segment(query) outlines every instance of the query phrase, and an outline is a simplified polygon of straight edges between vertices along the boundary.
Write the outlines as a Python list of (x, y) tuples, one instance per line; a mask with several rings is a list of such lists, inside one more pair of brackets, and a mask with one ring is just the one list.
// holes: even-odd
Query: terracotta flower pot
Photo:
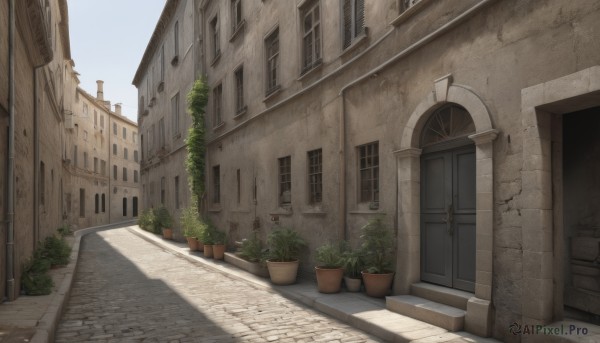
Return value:
[(208, 258), (211, 258), (213, 255), (213, 246), (211, 245), (204, 245), (204, 256)]
[(164, 228), (162, 229), (163, 237), (164, 239), (168, 239), (171, 240), (173, 236), (173, 230), (170, 228)]
[(197, 239), (198, 244), (197, 245), (197, 251), (204, 251), (204, 243), (199, 239)]
[(191, 250), (189, 251), (194, 251), (198, 250), (198, 242), (196, 238), (194, 237), (186, 237), (189, 249)]
[(385, 297), (389, 292), (392, 284), (394, 272), (382, 274), (374, 274), (364, 271), (360, 274), (362, 274), (366, 292), (366, 294), (372, 297), (376, 297), (380, 298)]
[(224, 244), (216, 244), (212, 246), (213, 252), (213, 258), (219, 260), (224, 260), (225, 246)]
[(346, 276), (345, 275), (344, 280), (346, 286), (346, 290), (349, 292), (359, 292), (361, 288), (362, 283), (362, 279), (358, 278), (353, 278)]
[(322, 293), (335, 293), (340, 292), (343, 275), (343, 268), (329, 268), (315, 267), (316, 277), (317, 281), (318, 291)]
[(299, 260), (288, 262), (279, 262), (275, 261), (267, 260), (267, 265), (269, 272), (270, 278), (272, 283), (278, 285), (288, 285), (292, 284), (296, 282), (297, 273), (299, 264)]

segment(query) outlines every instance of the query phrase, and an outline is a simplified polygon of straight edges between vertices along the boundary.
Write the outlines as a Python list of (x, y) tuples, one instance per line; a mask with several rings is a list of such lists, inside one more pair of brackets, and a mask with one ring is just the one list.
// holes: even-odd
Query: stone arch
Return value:
[(424, 126), (432, 112), (447, 103), (455, 103), (465, 108), (471, 116), (475, 125), (475, 133), (469, 136), (476, 146), (476, 276), (474, 297), (468, 303), (464, 329), (482, 336), (488, 336), (491, 332), (492, 269), (493, 263), (492, 247), (493, 227), (493, 140), (498, 136), (498, 131), (494, 129), (489, 111), (479, 96), (472, 90), (465, 86), (453, 84), (451, 74), (434, 81), (434, 90), (428, 93), (411, 114), (403, 131), (399, 150), (395, 151), (398, 169), (398, 206), (397, 210), (398, 222), (398, 239), (397, 270), (394, 286), (394, 292), (400, 294), (409, 294), (411, 284), (421, 281), (420, 270), (420, 138)]

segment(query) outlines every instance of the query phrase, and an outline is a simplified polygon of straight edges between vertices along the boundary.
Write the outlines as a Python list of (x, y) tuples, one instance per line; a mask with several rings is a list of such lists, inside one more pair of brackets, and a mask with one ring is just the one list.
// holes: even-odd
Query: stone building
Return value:
[(77, 73), (71, 69), (70, 95), (73, 99), (70, 103), (65, 126), (66, 130), (65, 145), (63, 152), (63, 163), (68, 180), (68, 187), (64, 195), (64, 218), (74, 228), (82, 228), (123, 221), (137, 217), (139, 192), (139, 158), (137, 124), (122, 116), (120, 104), (115, 104), (113, 112), (110, 101), (103, 99), (103, 81), (97, 80), (97, 93), (96, 98), (79, 87)]
[(36, 0), (14, 1), (0, 2), (0, 72), (3, 81), (0, 85), (0, 173), (0, 273), (0, 300), (12, 300), (19, 296), (21, 267), (41, 241), (55, 232), (62, 223), (63, 204), (62, 199), (65, 182), (63, 175), (61, 153), (64, 142), (65, 97), (64, 84), (67, 72), (71, 62), (69, 38), (67, 0)]
[(166, 4), (134, 77), (133, 84), (138, 88), (139, 100), (138, 124), (140, 129), (142, 197), (144, 208), (151, 208), (163, 205), (168, 209), (175, 221), (175, 236), (181, 238), (181, 232), (177, 224), (181, 209), (189, 204), (190, 194), (185, 166), (186, 149), (185, 144), (188, 129), (191, 124), (191, 117), (187, 114), (186, 96), (194, 83), (194, 9), (192, 0), (170, 1)]
[(275, 224), (296, 228), (310, 243), (302, 262), (305, 274), (312, 270), (314, 249), (325, 242), (346, 239), (358, 245), (360, 227), (376, 215), (382, 215), (397, 235), (394, 292), (408, 309), (424, 295), (435, 302), (447, 302), (448, 294), (461, 294), (465, 330), (511, 342), (536, 338), (510, 334), (510, 324), (546, 324), (572, 316), (592, 322), (600, 313), (600, 272), (598, 268), (600, 227), (599, 142), (594, 133), (600, 126), (600, 3), (593, 1), (528, 0), (404, 1), (390, 0), (294, 1), (196, 1), (195, 8), (198, 37), (196, 67), (206, 76), (211, 89), (207, 115), (208, 139), (208, 210), (213, 221), (234, 240), (249, 236), (254, 227), (264, 239)]

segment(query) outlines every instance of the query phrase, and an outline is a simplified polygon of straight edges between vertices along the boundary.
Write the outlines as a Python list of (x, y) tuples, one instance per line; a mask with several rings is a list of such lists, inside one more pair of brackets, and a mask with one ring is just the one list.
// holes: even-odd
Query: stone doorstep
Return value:
[(401, 295), (399, 296), (392, 296), (386, 297), (386, 308), (391, 311), (410, 317), (441, 327), (450, 331), (459, 331), (463, 330), (466, 311), (458, 308), (431, 301), (420, 297), (409, 295)]
[(420, 282), (411, 285), (411, 294), (428, 300), (464, 310), (466, 311), (468, 302), (470, 298), (476, 296), (472, 293), (428, 283)]

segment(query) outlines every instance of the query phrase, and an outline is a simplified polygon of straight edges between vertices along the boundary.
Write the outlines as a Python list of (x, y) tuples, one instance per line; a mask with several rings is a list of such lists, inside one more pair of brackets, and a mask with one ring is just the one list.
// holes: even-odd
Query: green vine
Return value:
[(186, 166), (190, 186), (193, 196), (198, 200), (202, 199), (205, 189), (205, 154), (206, 150), (205, 139), (205, 123), (204, 119), (205, 111), (208, 100), (209, 89), (204, 79), (197, 79), (187, 96), (188, 111), (192, 117), (192, 126), (190, 127), (187, 139), (187, 151)]

